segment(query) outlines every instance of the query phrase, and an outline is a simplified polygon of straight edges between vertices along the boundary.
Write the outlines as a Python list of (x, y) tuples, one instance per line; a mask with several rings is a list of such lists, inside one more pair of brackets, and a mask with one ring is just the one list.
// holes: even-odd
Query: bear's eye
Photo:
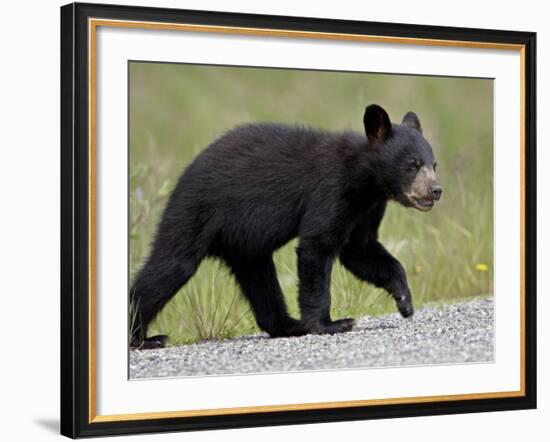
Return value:
[(419, 160), (418, 159), (411, 161), (409, 164), (409, 169), (412, 170), (417, 170), (421, 168), (422, 164), (423, 163)]
[(436, 171), (437, 163), (438, 162), (434, 162), (433, 164), (433, 168), (434, 172)]

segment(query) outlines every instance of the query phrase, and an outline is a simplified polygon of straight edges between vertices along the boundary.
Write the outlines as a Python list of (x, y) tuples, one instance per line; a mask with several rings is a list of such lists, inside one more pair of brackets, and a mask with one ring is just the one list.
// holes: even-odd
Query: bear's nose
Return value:
[(432, 195), (435, 200), (439, 200), (443, 191), (441, 186), (437, 185), (432, 187)]

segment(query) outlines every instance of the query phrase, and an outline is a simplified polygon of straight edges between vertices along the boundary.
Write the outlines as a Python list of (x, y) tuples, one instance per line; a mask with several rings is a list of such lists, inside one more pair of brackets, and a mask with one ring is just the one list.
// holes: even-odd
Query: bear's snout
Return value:
[(432, 196), (434, 200), (439, 200), (441, 197), (443, 190), (441, 186), (437, 185), (436, 185), (432, 187)]

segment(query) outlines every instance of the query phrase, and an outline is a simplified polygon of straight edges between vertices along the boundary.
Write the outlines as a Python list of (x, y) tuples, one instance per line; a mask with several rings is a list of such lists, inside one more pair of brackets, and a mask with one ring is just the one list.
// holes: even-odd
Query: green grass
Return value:
[[(492, 122), (493, 85), (491, 80), (421, 77), (374, 74), (342, 73), (141, 63), (131, 63), (130, 71), (130, 270), (132, 279), (147, 255), (150, 243), (167, 197), (181, 172), (203, 148), (227, 130), (240, 123), (266, 121), (300, 124), (332, 130), (353, 129), (363, 133), (362, 116), (366, 104), (375, 103), (384, 106), (395, 123), (408, 111), (413, 110), (419, 115), (426, 137), (432, 145), (438, 161), (438, 175), (445, 191), (441, 201), (434, 210), (424, 213), (390, 204), (380, 231), (381, 242), (405, 265), (416, 307), (428, 303), (444, 303), (492, 293), (493, 265), (493, 154)], [(253, 315), (227, 270), (217, 262), (208, 260), (202, 263), (196, 274), (167, 305), (151, 325), (149, 332), (169, 334), (174, 344), (229, 337), (257, 331)], [(356, 279), (337, 262), (332, 274), (332, 317), (375, 315), (396, 311), (394, 303), (384, 292)], [(278, 276), (292, 314), (297, 317), (295, 240), (275, 253)]]

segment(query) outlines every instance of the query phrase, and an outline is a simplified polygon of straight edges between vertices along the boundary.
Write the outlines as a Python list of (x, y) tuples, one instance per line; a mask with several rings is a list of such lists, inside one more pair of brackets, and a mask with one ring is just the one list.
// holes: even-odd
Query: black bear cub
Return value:
[[(424, 211), (430, 210), (443, 193), (435, 174), (436, 163), (430, 145), (423, 136), (419, 118), (412, 111), (406, 114), (401, 124), (392, 124), (385, 110), (376, 104), (366, 107), (363, 120), (366, 135), (352, 132), (335, 133), (276, 124), (248, 124), (233, 129), (211, 144), (187, 167), (170, 197), (159, 225), (150, 255), (136, 278), (129, 296), (136, 313), (130, 343), (131, 347), (152, 348), (165, 346), (167, 336), (146, 337), (148, 324), (170, 299), (193, 275), (204, 257), (218, 257), (229, 267), (253, 309), (258, 326), (272, 337), (295, 336), (311, 333), (330, 334), (349, 331), (355, 322), (350, 318), (333, 320), (330, 315), (331, 297), (329, 290), (332, 266), (336, 257), (356, 277), (387, 290), (395, 300), (399, 311), (406, 318), (414, 313), (404, 267), (379, 243), (377, 233), (389, 200)], [(295, 237), (299, 238), (297, 253), (298, 263), (300, 320), (288, 315), (272, 258), (272, 253)]]

